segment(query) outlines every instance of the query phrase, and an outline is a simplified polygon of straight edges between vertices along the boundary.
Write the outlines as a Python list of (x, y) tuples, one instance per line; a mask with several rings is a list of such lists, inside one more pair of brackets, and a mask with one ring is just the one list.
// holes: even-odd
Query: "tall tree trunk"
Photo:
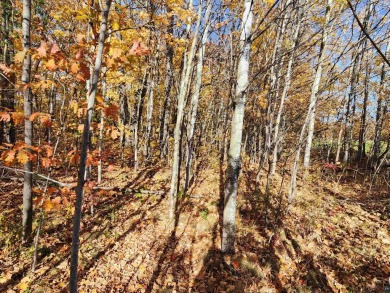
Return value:
[[(49, 100), (49, 107), (48, 105), (49, 114), (52, 120), (56, 119), (55, 118), (55, 115), (54, 117), (56, 103), (55, 102), (55, 86), (56, 72), (54, 72), (53, 75), (52, 85), (48, 96)], [(46, 130), (47, 132), (46, 136), (47, 140), (48, 143), (50, 144), (52, 136), (52, 129), (51, 125), (48, 125)]]
[(141, 123), (143, 106), (145, 95), (146, 97), (147, 89), (147, 84), (148, 74), (146, 68), (145, 70), (142, 82), (141, 89), (139, 90), (138, 99), (135, 109), (135, 113), (134, 134), (134, 170), (137, 171), (139, 166), (139, 158), (138, 153), (139, 149), (139, 132)]
[[(97, 183), (100, 184), (102, 179), (102, 160), (101, 158), (103, 150), (103, 140), (104, 124), (104, 120), (105, 116), (103, 108), (101, 111), (101, 116), (99, 134), (99, 138), (98, 149), (99, 159), (97, 168), (98, 174), (98, 176)], [(102, 82), (102, 94), (104, 101), (106, 101), (107, 93), (107, 87), (106, 78), (105, 76)]]
[[(375, 121), (375, 129), (373, 149), (373, 162), (376, 167), (379, 163), (378, 158), (379, 158), (381, 149), (380, 148), (382, 136), (382, 131), (384, 120), (386, 114), (387, 108), (386, 94), (388, 86), (388, 82), (386, 81), (387, 75), (386, 67), (386, 63), (382, 61), (381, 68), (380, 90), (378, 98)], [(386, 56), (390, 56), (390, 38), (389, 38), (386, 49)]]
[[(13, 8), (11, 0), (6, 0), (1, 3), (2, 16), (2, 20), (3, 48), (2, 54), (5, 65), (9, 67), (12, 63), (11, 57), (13, 53), (13, 42), (11, 37), (13, 30)], [(16, 76), (14, 72), (11, 72), (7, 77), (3, 76), (0, 76), (1, 98), (1, 106), (10, 110), (10, 111), (14, 111), (15, 99), (15, 94), (14, 87), (15, 89)], [(14, 144), (16, 140), (16, 133), (13, 120), (11, 117), (11, 121), (7, 123), (2, 121), (0, 123), (0, 145), (3, 141), (3, 137), (5, 134), (5, 140), (7, 143)]]
[(193, 40), (191, 46), (190, 50), (184, 56), (182, 77), (181, 80), (180, 88), (177, 100), (178, 101), (176, 122), (175, 126), (174, 135), (174, 148), (172, 170), (172, 174), (170, 188), (170, 195), (169, 216), (172, 220), (174, 218), (176, 203), (176, 199), (177, 191), (179, 183), (180, 163), (180, 151), (182, 131), (182, 124), (185, 104), (193, 61), (198, 40), (200, 26), (202, 15), (202, 3), (200, 1), (198, 11), (198, 18), (194, 32)]
[[(266, 163), (271, 163), (269, 155), (271, 149), (272, 141), (272, 130), (275, 105), (277, 101), (279, 84), (280, 84), (279, 78), (282, 63), (284, 59), (284, 54), (282, 57), (281, 51), (283, 40), (285, 36), (285, 32), (287, 24), (287, 16), (285, 11), (281, 21), (281, 25), (277, 27), (275, 46), (273, 51), (270, 72), (270, 79), (269, 90), (267, 94), (266, 118), (265, 125), (265, 130), (264, 149), (261, 164), (258, 171), (257, 178), (258, 180), (260, 178), (260, 174), (263, 167)], [(287, 0), (285, 4), (284, 8), (287, 9), (291, 2), (291, 0)]]
[(186, 192), (189, 186), (190, 178), (190, 173), (192, 162), (193, 142), (193, 138), (195, 130), (195, 126), (197, 113), (198, 103), (201, 89), (202, 81), (203, 61), (206, 43), (208, 38), (208, 33), (210, 25), (209, 21), (211, 10), (212, 5), (211, 0), (207, 0), (207, 6), (204, 23), (205, 27), (202, 39), (201, 44), (198, 51), (198, 59), (197, 63), (195, 83), (195, 88), (191, 100), (191, 106), (189, 122), (187, 136), (187, 146), (186, 165), (186, 169), (185, 184), (184, 191)]
[(318, 92), (322, 74), (322, 69), (325, 56), (325, 51), (328, 39), (331, 11), (333, 0), (327, 0), (327, 4), (325, 17), (325, 21), (322, 36), (319, 54), (317, 67), (315, 76), (311, 91), (310, 103), (308, 113), (309, 117), (308, 124), (308, 132), (306, 142), (306, 146), (304, 156), (304, 160), (303, 164), (305, 169), (305, 173), (307, 173), (310, 166), (310, 158), (315, 122), (317, 105), (318, 97)]
[(149, 77), (149, 85), (148, 83), (149, 91), (147, 107), (147, 113), (146, 118), (147, 122), (146, 133), (146, 143), (145, 147), (146, 151), (145, 154), (146, 160), (148, 160), (150, 156), (151, 149), (150, 148), (150, 144), (152, 133), (152, 120), (153, 116), (154, 98), (154, 94), (155, 80), (157, 77), (157, 70), (158, 58), (159, 44), (157, 44), (156, 52), (156, 56), (153, 57), (153, 61), (152, 64), (151, 73)]
[[(169, 128), (170, 116), (171, 94), (171, 90), (173, 83), (173, 54), (174, 52), (172, 44), (170, 40), (166, 40), (166, 68), (164, 88), (164, 96), (163, 115), (161, 116), (160, 127), (160, 159), (166, 156), (168, 152), (168, 144)], [(168, 27), (167, 32), (169, 36), (173, 36), (173, 30), (174, 18), (172, 15), (170, 18), (170, 22)], [(168, 14), (171, 10), (167, 7)]]
[(222, 238), (221, 249), (223, 253), (234, 253), (235, 235), (235, 224), (236, 204), (238, 184), (238, 179), (241, 166), (240, 158), (242, 134), (246, 96), (248, 90), (249, 80), (249, 67), (251, 43), (251, 32), (253, 16), (253, 0), (245, 0), (241, 28), (239, 62), (237, 70), (237, 84), (231, 128), (231, 132), (230, 145), (228, 153), (228, 164), (226, 176), (226, 180), (224, 200)]
[[(32, 113), (33, 105), (33, 99), (30, 87), (26, 85), (30, 83), (31, 75), (31, 56), (29, 51), (31, 46), (30, 41), (31, 19), (31, 0), (23, 0), (22, 25), (23, 48), (26, 53), (23, 64), (22, 83), (25, 85), (24, 90), (24, 105), (25, 125), (25, 143), (27, 148), (32, 146), (33, 142), (33, 123), (29, 119)], [(33, 211), (32, 200), (32, 161), (29, 160), (24, 166), (25, 173), (24, 175), (23, 198), (23, 215), (22, 219), (23, 235), (23, 240), (27, 242), (30, 238), (32, 230)]]
[[(346, 106), (345, 117), (344, 149), (343, 163), (348, 163), (350, 159), (350, 151), (352, 139), (353, 117), (357, 92), (357, 87), (359, 80), (359, 74), (361, 66), (361, 62), (365, 52), (367, 43), (367, 39), (365, 38), (363, 33), (361, 31), (360, 35), (359, 42), (356, 54), (353, 63), (349, 92)], [(369, 19), (373, 10), (373, 4), (371, 3), (368, 7), (366, 11), (363, 23), (364, 28), (367, 29)]]
[(72, 244), (71, 251), (70, 276), (69, 283), (69, 288), (71, 293), (77, 293), (77, 287), (78, 258), (79, 246), (79, 238), (81, 218), (83, 197), (84, 177), (86, 166), (87, 155), (89, 146), (89, 132), (97, 90), (98, 81), (102, 63), (102, 58), (108, 23), (108, 16), (112, 0), (106, 0), (103, 8), (98, 43), (96, 59), (94, 68), (91, 79), (91, 88), (87, 103), (87, 111), (84, 124), (81, 149), (80, 162), (78, 173), (78, 178), (76, 190), (76, 197), (75, 210), (73, 222)]
[(293, 40), (293, 43), (290, 54), (285, 78), (285, 83), (281, 97), (278, 112), (275, 123), (274, 130), (273, 140), (274, 146), (273, 150), (271, 168), (271, 172), (270, 170), (271, 175), (275, 174), (278, 154), (278, 148), (280, 139), (279, 138), (279, 129), (285, 100), (286, 100), (288, 92), (290, 87), (292, 70), (293, 69), (293, 65), (295, 54), (295, 52), (299, 42), (300, 29), (302, 21), (304, 8), (306, 2), (303, 3), (302, 12), (301, 12), (299, 7), (300, 3), (298, 1), (297, 6), (298, 6), (297, 11), (297, 18)]
[(367, 107), (369, 95), (369, 88), (370, 70), (368, 60), (366, 60), (366, 67), (364, 85), (364, 95), (361, 118), (359, 133), (358, 153), (357, 158), (358, 162), (361, 162), (364, 156), (365, 157), (366, 156), (365, 141), (365, 137), (367, 126), (366, 120), (367, 112)]

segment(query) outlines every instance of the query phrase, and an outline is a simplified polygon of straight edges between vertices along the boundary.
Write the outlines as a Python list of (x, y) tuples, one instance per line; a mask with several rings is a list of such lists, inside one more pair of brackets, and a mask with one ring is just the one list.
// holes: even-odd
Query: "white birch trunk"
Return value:
[[(285, 83), (281, 97), (278, 112), (275, 123), (273, 139), (274, 145), (272, 157), (271, 170), (271, 175), (275, 174), (278, 154), (278, 148), (280, 139), (279, 138), (279, 130), (281, 118), (283, 111), (284, 103), (287, 97), (288, 91), (290, 87), (291, 81), (291, 77), (296, 48), (299, 41), (299, 37), (300, 29), (302, 21), (302, 13), (298, 11), (298, 16), (297, 23), (295, 29), (291, 51), (288, 62), (287, 70), (285, 78)], [(306, 3), (302, 4), (303, 5)]]
[(208, 0), (204, 23), (205, 23), (205, 27), (202, 38), (201, 44), (198, 51), (198, 60), (196, 70), (195, 88), (191, 100), (191, 106), (189, 123), (187, 135), (187, 153), (186, 164), (185, 191), (188, 189), (190, 180), (190, 172), (192, 163), (193, 141), (198, 105), (202, 82), (203, 62), (204, 55), (206, 44), (208, 37), (208, 33), (210, 25), (209, 20), (210, 17), (212, 4), (210, 0)]
[[(31, 18), (31, 0), (23, 0), (22, 25), (22, 29), (23, 49), (27, 52), (23, 62), (22, 75), (22, 84), (25, 85), (24, 90), (24, 114), (26, 118), (25, 121), (25, 141), (26, 147), (32, 146), (33, 140), (33, 123), (29, 119), (30, 115), (32, 114), (33, 100), (30, 87), (26, 85), (30, 83), (31, 75), (31, 56), (29, 51), (31, 45), (30, 40)], [(30, 159), (24, 166), (25, 174), (24, 174), (23, 197), (22, 230), (23, 228), (23, 241), (29, 241), (32, 231), (33, 210), (32, 201), (32, 162)]]
[(199, 31), (201, 20), (202, 5), (199, 2), (198, 17), (190, 50), (184, 57), (183, 72), (181, 80), (180, 88), (178, 96), (177, 116), (176, 121), (174, 132), (174, 150), (173, 157), (172, 174), (170, 188), (169, 212), (169, 216), (172, 220), (175, 214), (177, 191), (179, 181), (180, 163), (180, 151), (182, 130), (182, 123), (183, 119), (186, 96), (188, 90), (188, 86), (194, 57), (198, 40)]
[(234, 101), (234, 108), (231, 127), (231, 132), (230, 145), (228, 153), (228, 163), (225, 188), (223, 216), (222, 239), (221, 249), (223, 253), (234, 253), (235, 235), (235, 224), (236, 204), (238, 184), (238, 179), (241, 166), (240, 159), (241, 146), (246, 95), (249, 83), (249, 67), (251, 43), (251, 32), (253, 17), (253, 0), (245, 0), (245, 7), (242, 19), (242, 29), (240, 39), (240, 53), (237, 71), (237, 82), (236, 93)]
[(325, 56), (325, 51), (328, 39), (330, 18), (333, 0), (327, 0), (327, 5), (326, 10), (324, 27), (322, 37), (319, 55), (318, 59), (318, 63), (314, 80), (312, 87), (309, 107), (308, 114), (309, 117), (308, 122), (308, 132), (306, 142), (306, 146), (304, 156), (304, 161), (303, 165), (306, 170), (310, 167), (310, 156), (314, 131), (316, 113), (318, 97), (318, 92), (322, 74), (323, 64)]

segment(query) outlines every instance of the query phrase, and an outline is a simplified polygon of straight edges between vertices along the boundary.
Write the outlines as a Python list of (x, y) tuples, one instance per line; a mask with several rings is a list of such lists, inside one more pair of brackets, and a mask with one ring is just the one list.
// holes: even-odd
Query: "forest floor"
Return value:
[[(79, 287), (81, 292), (389, 292), (390, 260), (389, 190), (366, 197), (367, 185), (332, 179), (323, 174), (312, 175), (300, 189), (287, 214), (281, 217), (278, 207), (284, 206), (285, 197), (277, 195), (282, 178), (276, 175), (272, 191), (275, 195), (270, 196), (270, 207), (265, 215), (265, 196), (255, 191), (255, 171), (244, 167), (240, 179), (237, 225), (236, 252), (235, 256), (223, 256), (220, 252), (220, 197), (223, 192), (223, 167), (208, 168), (200, 172), (187, 195), (181, 196), (176, 220), (168, 219), (168, 198), (157, 194), (144, 194), (133, 190), (162, 190), (167, 194), (169, 183), (169, 169), (157, 166), (140, 170), (137, 174), (121, 167), (106, 173), (102, 185), (117, 187), (112, 190), (90, 190), (86, 196), (81, 237)], [(63, 207), (46, 211), (39, 240), (36, 270), (31, 273), (31, 264), (34, 252), (34, 245), (26, 247), (20, 245), (21, 200), (22, 186), (20, 182), (3, 180), (0, 184), (0, 246), (0, 292), (67, 292), (69, 272), (69, 254), (71, 241), (72, 209)], [(73, 177), (52, 176), (66, 182), (75, 182)], [(73, 194), (62, 191), (62, 196), (73, 200)], [(263, 181), (260, 190), (265, 190)], [(283, 199), (281, 206), (277, 198)]]

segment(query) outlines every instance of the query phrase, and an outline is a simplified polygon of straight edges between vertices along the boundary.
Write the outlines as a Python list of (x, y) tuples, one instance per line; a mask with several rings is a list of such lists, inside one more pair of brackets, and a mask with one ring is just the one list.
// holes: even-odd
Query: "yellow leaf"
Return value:
[(115, 21), (112, 25), (112, 29), (114, 30), (118, 30), (120, 26), (119, 27), (119, 23)]
[(18, 286), (20, 290), (26, 290), (29, 286), (30, 278), (28, 277), (24, 277), (21, 281)]
[(53, 206), (50, 200), (51, 199), (48, 199), (44, 201), (42, 205), (42, 207), (45, 211), (49, 211), (53, 209)]
[(26, 54), (26, 51), (24, 50), (22, 51), (21, 51), (15, 54), (14, 58), (14, 62), (17, 63), (22, 63)]
[(102, 104), (103, 102), (103, 98), (101, 94), (97, 94), (96, 96), (96, 100), (98, 104)]
[(112, 68), (113, 66), (114, 64), (115, 66), (115, 62), (113, 58), (107, 58), (106, 60), (106, 64), (108, 68)]
[(18, 161), (22, 164), (26, 164), (29, 160), (29, 156), (27, 152), (22, 150), (18, 152), (17, 157)]
[(78, 105), (77, 101), (73, 100), (72, 100), (69, 105), (69, 107), (74, 111), (72, 112), (76, 113), (78, 109)]
[(111, 55), (113, 59), (114, 57), (114, 59), (120, 57), (122, 55), (123, 51), (122, 49), (118, 48), (112, 48), (111, 46), (109, 53), (110, 57)]
[(29, 285), (26, 283), (20, 283), (19, 285), (19, 289), (22, 290), (26, 290), (27, 289)]

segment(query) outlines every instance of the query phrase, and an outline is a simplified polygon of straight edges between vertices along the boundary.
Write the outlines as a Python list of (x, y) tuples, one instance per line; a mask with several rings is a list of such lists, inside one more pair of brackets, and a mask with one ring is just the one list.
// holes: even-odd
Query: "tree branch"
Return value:
[(350, 1), (348, 0), (347, 1), (348, 5), (352, 12), (354, 17), (358, 23), (359, 26), (364, 35), (367, 37), (376, 50), (380, 55), (387, 65), (390, 67), (390, 62), (385, 55), (380, 49), (367, 32), (363, 25), (359, 19)]
[(41, 174), (40, 174), (33, 172), (28, 171), (21, 169), (12, 168), (4, 166), (0, 166), (0, 168), (8, 170), (16, 173), (19, 172), (31, 174), (49, 181), (57, 184), (62, 187), (74, 187), (72, 184), (64, 183), (50, 178)]

